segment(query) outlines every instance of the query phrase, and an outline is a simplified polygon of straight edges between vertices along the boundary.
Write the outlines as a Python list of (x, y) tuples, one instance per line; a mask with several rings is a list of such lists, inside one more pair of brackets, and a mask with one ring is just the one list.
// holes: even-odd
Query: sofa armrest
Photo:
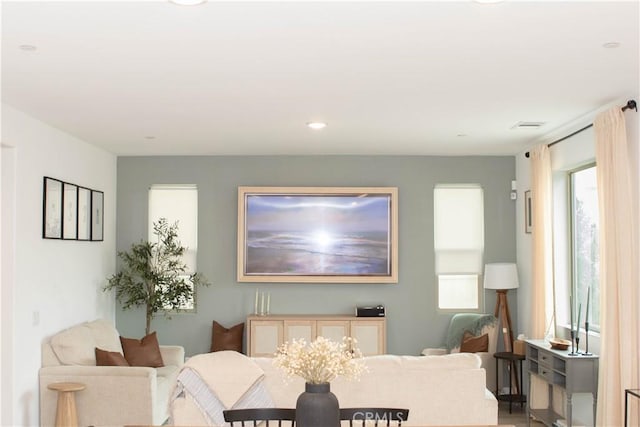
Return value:
[(111, 426), (132, 424), (137, 425), (151, 425), (160, 424), (164, 421), (153, 416), (157, 411), (158, 378), (156, 369), (147, 367), (77, 366), (55, 366), (41, 368), (39, 372), (40, 396), (40, 426), (54, 426), (57, 401), (57, 392), (48, 389), (48, 385), (55, 382), (77, 382), (85, 385), (85, 389), (75, 393), (75, 398), (78, 409), (78, 425)]
[(170, 365), (181, 367), (183, 366), (185, 358), (185, 354), (184, 347), (180, 346), (174, 346), (160, 345), (160, 351), (162, 356), (163, 362), (165, 366)]
[(444, 355), (448, 354), (446, 348), (426, 348), (424, 349), (423, 349), (421, 354), (427, 356), (440, 355)]

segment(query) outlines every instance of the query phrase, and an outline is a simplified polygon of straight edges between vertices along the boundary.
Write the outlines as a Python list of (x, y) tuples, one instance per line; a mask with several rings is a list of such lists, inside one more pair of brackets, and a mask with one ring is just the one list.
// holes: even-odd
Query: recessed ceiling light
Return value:
[(327, 123), (321, 122), (308, 122), (307, 125), (310, 128), (315, 130), (319, 130), (325, 128), (327, 125)]
[(37, 50), (37, 47), (35, 45), (23, 44), (24, 45), (20, 45), (19, 48), (20, 49), (24, 51), (33, 51)]
[(620, 47), (621, 43), (619, 42), (607, 42), (602, 45), (602, 47), (609, 49), (617, 48)]
[(208, 0), (169, 0), (169, 2), (177, 5), (184, 6), (193, 6), (202, 4), (206, 2)]

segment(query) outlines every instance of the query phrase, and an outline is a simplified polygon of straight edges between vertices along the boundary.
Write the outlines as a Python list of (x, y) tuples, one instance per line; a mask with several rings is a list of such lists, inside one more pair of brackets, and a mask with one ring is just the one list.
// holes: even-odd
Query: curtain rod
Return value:
[[(570, 134), (552, 142), (546, 145), (549, 147), (561, 142), (593, 126), (593, 123), (592, 123)], [(626, 105), (621, 108), (623, 112), (629, 109), (634, 109), (637, 113), (637, 104), (635, 100), (629, 100)], [(525, 157), (528, 158), (530, 157), (530, 153), (528, 151), (525, 153)]]

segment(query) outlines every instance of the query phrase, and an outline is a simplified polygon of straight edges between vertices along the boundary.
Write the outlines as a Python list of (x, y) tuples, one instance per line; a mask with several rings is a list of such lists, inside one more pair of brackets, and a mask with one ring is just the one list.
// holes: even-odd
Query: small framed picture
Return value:
[(72, 240), (76, 240), (78, 235), (78, 188), (76, 185), (64, 182), (63, 185), (63, 220), (62, 227), (63, 239)]
[(104, 221), (104, 193), (100, 191), (91, 190), (91, 241), (103, 241)]
[(532, 224), (532, 203), (531, 190), (527, 190), (524, 194), (525, 194), (524, 200), (525, 206), (525, 233), (531, 233), (533, 225)]
[(62, 219), (63, 197), (63, 182), (49, 177), (44, 177), (43, 186), (43, 233), (42, 237), (46, 239), (62, 239)]
[(91, 190), (83, 187), (79, 187), (78, 190), (78, 240), (91, 240)]

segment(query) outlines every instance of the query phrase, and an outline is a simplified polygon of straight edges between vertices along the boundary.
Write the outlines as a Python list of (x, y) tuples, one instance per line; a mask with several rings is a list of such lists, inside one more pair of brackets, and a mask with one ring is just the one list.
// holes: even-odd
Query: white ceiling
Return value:
[[(116, 2), (7, 2), (2, 3), (2, 101), (80, 138), (119, 155), (278, 154), (494, 155), (519, 153), (554, 130), (607, 104), (639, 94), (639, 3), (606, 1), (533, 2), (513, 1), (483, 5), (471, 1), (409, 2), (252, 2), (212, 0), (196, 7), (177, 6), (166, 1)], [(511, 129), (519, 121), (546, 122), (536, 130)], [(329, 123), (323, 131), (311, 131), (304, 123), (318, 120)], [(619, 49), (602, 48), (606, 42), (620, 42)], [(21, 51), (19, 45), (36, 45), (36, 51)]]

